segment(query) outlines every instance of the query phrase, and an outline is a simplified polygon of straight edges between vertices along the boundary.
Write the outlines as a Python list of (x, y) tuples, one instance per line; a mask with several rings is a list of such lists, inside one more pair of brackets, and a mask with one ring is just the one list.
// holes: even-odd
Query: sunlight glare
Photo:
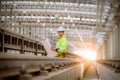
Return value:
[(74, 51), (74, 53), (79, 55), (87, 59), (92, 60), (96, 60), (97, 53), (95, 52), (97, 51), (91, 50), (76, 50), (78, 51)]

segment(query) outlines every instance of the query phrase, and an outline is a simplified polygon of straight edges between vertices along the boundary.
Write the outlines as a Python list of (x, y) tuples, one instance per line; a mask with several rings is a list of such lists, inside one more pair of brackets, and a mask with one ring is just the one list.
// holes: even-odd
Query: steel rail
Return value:
[(48, 72), (48, 73), (52, 71), (66, 68), (76, 65), (80, 63), (80, 61), (74, 59), (64, 58), (55, 58), (40, 56), (20, 55), (14, 54), (16, 55), (10, 54), (2, 54), (1, 52), (0, 57), (0, 79), (7, 79), (5, 78), (9, 79), (11, 77), (20, 76), (22, 74), (33, 74), (37, 72), (40, 73)]

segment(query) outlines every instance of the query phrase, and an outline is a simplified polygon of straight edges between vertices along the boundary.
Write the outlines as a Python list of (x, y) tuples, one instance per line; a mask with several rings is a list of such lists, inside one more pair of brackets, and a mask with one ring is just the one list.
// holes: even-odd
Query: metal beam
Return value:
[(102, 21), (104, 10), (106, 0), (101, 0), (100, 4), (101, 4), (100, 10), (99, 21), (99, 27), (102, 28)]

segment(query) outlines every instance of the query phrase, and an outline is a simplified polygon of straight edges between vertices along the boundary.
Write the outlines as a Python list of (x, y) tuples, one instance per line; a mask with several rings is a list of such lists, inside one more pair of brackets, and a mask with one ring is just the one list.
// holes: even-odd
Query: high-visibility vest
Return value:
[(67, 38), (63, 35), (64, 36), (59, 37), (57, 43), (56, 42), (56, 47), (58, 50), (56, 52), (58, 57), (64, 58), (62, 57), (64, 57), (63, 54), (65, 54), (67, 49), (68, 43), (68, 42)]

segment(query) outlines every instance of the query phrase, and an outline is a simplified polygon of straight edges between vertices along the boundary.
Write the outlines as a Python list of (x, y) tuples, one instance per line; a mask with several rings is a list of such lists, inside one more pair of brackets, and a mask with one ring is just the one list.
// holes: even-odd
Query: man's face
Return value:
[(63, 31), (62, 31), (58, 31), (59, 38), (60, 37), (65, 34), (64, 33)]

